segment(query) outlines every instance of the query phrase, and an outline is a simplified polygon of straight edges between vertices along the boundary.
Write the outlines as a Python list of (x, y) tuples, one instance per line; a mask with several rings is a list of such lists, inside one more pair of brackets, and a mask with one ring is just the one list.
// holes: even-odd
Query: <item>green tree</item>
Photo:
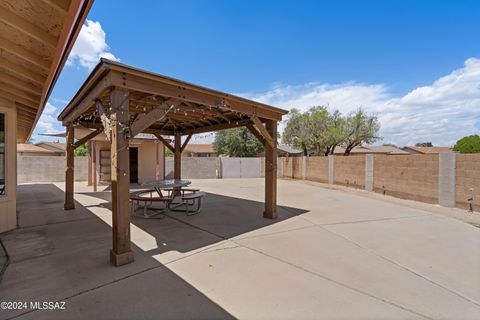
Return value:
[(88, 153), (88, 148), (86, 143), (84, 144), (83, 144), (74, 150), (74, 155), (77, 156), (86, 156)]
[(239, 127), (241, 128), (236, 128), (220, 131), (216, 134), (213, 146), (216, 153), (220, 155), (224, 155), (232, 157), (255, 157), (265, 149), (262, 144), (246, 127)]
[(346, 118), (345, 125), (345, 131), (347, 134), (346, 138), (343, 144), (345, 145), (345, 155), (349, 155), (351, 151), (354, 147), (359, 146), (363, 144), (369, 144), (379, 140), (381, 138), (378, 134), (380, 128), (380, 124), (377, 117), (373, 115), (369, 115), (365, 113), (361, 108), (354, 113), (350, 115)]
[(480, 136), (478, 135), (470, 135), (472, 136), (467, 136), (462, 138), (455, 143), (453, 150), (462, 153), (480, 153)]
[(283, 132), (282, 137), (282, 142), (288, 145), (303, 151), (304, 155), (308, 155), (308, 150), (310, 150), (314, 147), (312, 131), (310, 123), (309, 114), (307, 113), (302, 113), (297, 109), (294, 108), (290, 111), (286, 126)]
[(174, 154), (170, 149), (165, 147), (165, 157), (173, 157), (174, 155)]

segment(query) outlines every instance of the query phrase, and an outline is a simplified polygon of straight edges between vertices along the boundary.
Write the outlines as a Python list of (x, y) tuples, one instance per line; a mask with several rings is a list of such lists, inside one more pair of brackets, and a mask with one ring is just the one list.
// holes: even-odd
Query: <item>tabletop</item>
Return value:
[(146, 186), (157, 188), (174, 188), (183, 187), (187, 186), (191, 184), (191, 180), (177, 179), (168, 179), (164, 180), (158, 180), (146, 182), (141, 185)]

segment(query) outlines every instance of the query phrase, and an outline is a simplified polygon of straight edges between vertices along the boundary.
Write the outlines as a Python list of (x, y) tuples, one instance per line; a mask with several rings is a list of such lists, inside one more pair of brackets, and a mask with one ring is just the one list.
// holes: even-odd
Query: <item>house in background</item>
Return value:
[(217, 155), (213, 147), (213, 144), (188, 144), (186, 148), (182, 153), (182, 157), (216, 157)]
[(36, 143), (35, 144), (36, 146), (52, 151), (56, 153), (59, 153), (64, 156), (65, 154), (65, 143), (55, 142), (42, 142), (44, 141)]
[[(409, 153), (401, 149), (391, 146), (360, 146), (352, 148), (350, 155), (362, 155), (369, 154), (390, 155), (408, 155)], [(334, 153), (336, 155), (343, 155), (345, 152), (345, 148), (341, 147), (336, 147)]]
[[(129, 150), (130, 154), (130, 183), (142, 183), (148, 181), (163, 179), (165, 171), (165, 149), (163, 144), (158, 138), (151, 134), (140, 133), (130, 140)], [(111, 181), (111, 162), (110, 153), (111, 143), (107, 139), (106, 135), (102, 132), (90, 140), (88, 151), (88, 186), (94, 186), (95, 191), (97, 184), (109, 184)], [(75, 140), (80, 140), (93, 132), (93, 130), (78, 126), (75, 129)], [(39, 146), (54, 148), (59, 148), (66, 145), (62, 143), (45, 142), (36, 144)], [(65, 138), (66, 133), (62, 132), (42, 135), (46, 136)]]
[(448, 153), (452, 153), (454, 148), (450, 147), (424, 147), (410, 146), (406, 146), (401, 149), (410, 154), (433, 154)]
[(54, 150), (48, 149), (35, 144), (17, 144), (17, 155), (20, 156), (64, 156), (65, 154), (65, 150), (58, 149)]
[(12, 1), (0, 0), (0, 6), (2, 22), (0, 28), (0, 83), (0, 144), (3, 150), (0, 154), (0, 185), (3, 190), (0, 196), (0, 233), (17, 227), (17, 212), (16, 208), (17, 194), (17, 142), (24, 143), (29, 139), (65, 63), (94, 0), (31, 1)]

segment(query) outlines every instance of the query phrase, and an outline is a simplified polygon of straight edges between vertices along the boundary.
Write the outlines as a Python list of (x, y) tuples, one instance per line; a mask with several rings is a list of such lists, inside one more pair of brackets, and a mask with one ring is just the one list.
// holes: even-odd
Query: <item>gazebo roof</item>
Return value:
[(259, 123), (267, 119), (279, 121), (288, 111), (258, 102), (214, 90), (136, 68), (113, 61), (102, 58), (90, 75), (71, 101), (61, 113), (58, 118), (64, 125), (75, 123), (88, 128), (98, 128), (102, 126), (101, 115), (98, 109), (98, 101), (108, 110), (110, 103), (110, 92), (113, 87), (128, 90), (130, 123), (132, 126), (137, 121), (139, 132), (172, 135), (179, 132), (183, 135), (188, 135)]

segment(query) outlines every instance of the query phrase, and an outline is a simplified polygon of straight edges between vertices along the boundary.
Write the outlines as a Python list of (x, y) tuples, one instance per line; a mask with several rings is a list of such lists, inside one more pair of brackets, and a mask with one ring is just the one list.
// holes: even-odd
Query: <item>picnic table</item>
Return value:
[(181, 188), (188, 186), (191, 184), (191, 180), (177, 179), (167, 179), (163, 180), (156, 180), (143, 183), (142, 186), (154, 188), (157, 192), (159, 195), (163, 197), (162, 190), (169, 189), (174, 190), (174, 196), (181, 193), (180, 192)]

